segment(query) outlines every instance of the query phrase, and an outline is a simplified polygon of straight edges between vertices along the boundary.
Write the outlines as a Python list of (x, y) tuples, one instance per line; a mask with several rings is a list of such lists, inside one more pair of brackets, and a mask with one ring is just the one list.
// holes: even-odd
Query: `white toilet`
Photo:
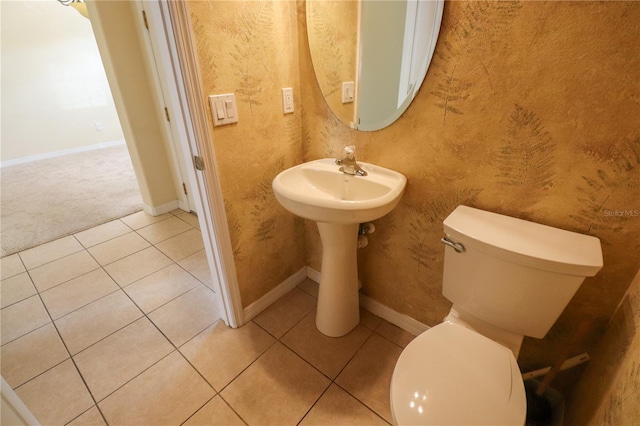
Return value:
[(465, 424), (502, 425), (524, 425), (526, 416), (526, 399), (523, 381), (516, 361), (524, 335), (543, 338), (587, 276), (594, 276), (603, 266), (600, 242), (597, 238), (459, 205), (444, 221), (445, 247), (443, 295), (454, 304), (443, 323), (429, 329), (414, 339), (404, 350), (397, 361), (391, 383), (391, 408), (395, 424), (403, 425), (461, 425)]

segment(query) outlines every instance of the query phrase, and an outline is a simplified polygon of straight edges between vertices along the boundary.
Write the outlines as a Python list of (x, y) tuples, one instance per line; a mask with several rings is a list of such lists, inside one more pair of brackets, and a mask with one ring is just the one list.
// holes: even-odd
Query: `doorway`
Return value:
[[(199, 155), (203, 166), (196, 169), (194, 162), (187, 161), (187, 170), (192, 188), (201, 231), (214, 286), (219, 298), (222, 319), (231, 327), (238, 327), (244, 323), (244, 313), (240, 297), (223, 199), (211, 145), (205, 108), (202, 104), (196, 66), (193, 59), (194, 47), (189, 37), (188, 11), (184, 2), (167, 2), (151, 1), (147, 2), (87, 2), (95, 35), (110, 81), (118, 82), (112, 88), (127, 140), (131, 137), (130, 149), (134, 164), (139, 163), (138, 171), (144, 178), (163, 167), (162, 160), (154, 157), (157, 153), (157, 140), (148, 134), (154, 129), (154, 123), (147, 122), (159, 110), (157, 94), (150, 88), (148, 66), (139, 60), (147, 53), (141, 51), (143, 43), (137, 43), (144, 33), (143, 15), (138, 12), (141, 5), (147, 10), (147, 19), (151, 24), (150, 34), (155, 34), (162, 42), (159, 51), (154, 50), (154, 55), (168, 55), (166, 75), (162, 78), (169, 88), (168, 94), (173, 97), (168, 108), (179, 135), (177, 142), (185, 159), (192, 159)], [(165, 188), (169, 185), (149, 186), (149, 190)]]
[(135, 212), (142, 208), (142, 200), (90, 23), (74, 9), (57, 2), (22, 1), (1, 3), (2, 13), (2, 172), (2, 257)]

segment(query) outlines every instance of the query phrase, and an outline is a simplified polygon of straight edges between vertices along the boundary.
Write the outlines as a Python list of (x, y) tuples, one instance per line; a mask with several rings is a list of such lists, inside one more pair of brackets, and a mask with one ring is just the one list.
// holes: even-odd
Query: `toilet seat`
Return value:
[(463, 424), (524, 425), (526, 416), (526, 399), (523, 381), (515, 358), (510, 350), (496, 342), (460, 325), (449, 323), (442, 323), (426, 331), (417, 337), (404, 349), (397, 362), (391, 382), (391, 408), (395, 423), (401, 425), (415, 424), (426, 425)]

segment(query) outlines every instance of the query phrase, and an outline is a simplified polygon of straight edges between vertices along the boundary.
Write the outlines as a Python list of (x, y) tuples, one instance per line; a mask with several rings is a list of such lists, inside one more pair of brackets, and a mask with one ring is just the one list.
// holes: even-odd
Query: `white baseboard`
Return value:
[(143, 210), (148, 214), (154, 216), (158, 216), (163, 214), (168, 213), (179, 208), (179, 204), (177, 200), (158, 206), (150, 206), (143, 202)]
[(307, 267), (307, 277), (313, 281), (319, 284), (320, 282), (321, 275), (320, 272), (308, 266)]
[(244, 309), (245, 322), (249, 321), (284, 295), (303, 281), (307, 276), (307, 267), (303, 267), (276, 287), (262, 297), (245, 308)]
[[(418, 335), (430, 328), (429, 326), (409, 316), (400, 313), (374, 300), (367, 296), (360, 294), (360, 306), (372, 313), (380, 317), (413, 335)], [(307, 277), (315, 282), (320, 283), (321, 273), (310, 267), (307, 267)]]
[(183, 200), (179, 200), (177, 201), (178, 205), (178, 208), (186, 212), (191, 212), (191, 210), (188, 204)]
[(374, 300), (367, 296), (360, 294), (360, 306), (365, 309), (415, 336), (416, 336), (429, 329), (430, 327), (423, 323), (407, 315), (398, 312)]
[(0, 168), (10, 166), (27, 163), (34, 161), (52, 158), (70, 154), (78, 153), (111, 147), (125, 144), (125, 139), (120, 139), (120, 140), (84, 146), (63, 150), (45, 153), (4, 161), (0, 162)]

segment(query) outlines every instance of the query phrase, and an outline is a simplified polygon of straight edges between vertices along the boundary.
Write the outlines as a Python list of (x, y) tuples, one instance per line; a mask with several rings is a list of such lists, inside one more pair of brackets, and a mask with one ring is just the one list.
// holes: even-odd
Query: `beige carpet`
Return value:
[(106, 222), (138, 211), (142, 209), (142, 200), (126, 145), (116, 146), (1, 168), (1, 187), (0, 198), (1, 220), (0, 243), (2, 257)]

